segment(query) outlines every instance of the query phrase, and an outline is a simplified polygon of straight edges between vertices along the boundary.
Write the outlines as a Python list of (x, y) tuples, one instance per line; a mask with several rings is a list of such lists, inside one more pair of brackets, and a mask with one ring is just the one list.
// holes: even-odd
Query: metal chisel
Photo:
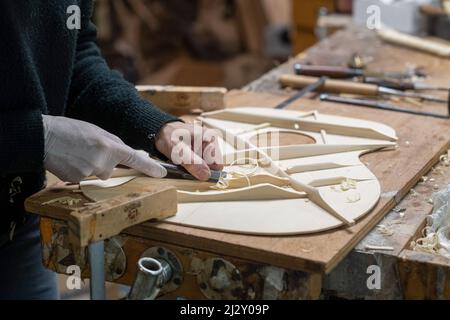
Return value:
[[(167, 176), (163, 178), (170, 179), (195, 180), (197, 180), (193, 175), (188, 172), (185, 168), (180, 165), (171, 164), (164, 162), (159, 162), (167, 171)], [(119, 165), (112, 173), (111, 178), (116, 178), (132, 176), (146, 176), (145, 174), (137, 170), (125, 167)], [(227, 172), (223, 171), (210, 170), (211, 174), (210, 178), (207, 182), (216, 183), (221, 179), (227, 177)], [(99, 177), (92, 176), (85, 179), (83, 181), (93, 180), (97, 180)]]
[(363, 79), (364, 84), (365, 83), (378, 85), (380, 86), (398, 90), (412, 90), (419, 91), (423, 90), (444, 91), (450, 91), (450, 87), (447, 87), (429, 84), (421, 82), (397, 81), (388, 80), (381, 78), (371, 77), (367, 77)]
[[(168, 173), (166, 177), (167, 178), (177, 179), (192, 180), (197, 180), (194, 176), (189, 173), (185, 168), (179, 165), (169, 164), (170, 163), (161, 162), (160, 164), (166, 169)], [(224, 177), (226, 176), (226, 172), (222, 171), (210, 170), (211, 174), (211, 178), (207, 181), (216, 183), (221, 179), (219, 178)]]
[[(387, 95), (405, 97), (418, 99), (442, 103), (448, 103), (448, 99), (443, 99), (438, 97), (422, 94), (402, 91), (388, 88), (372, 84), (359, 83), (355, 82), (329, 79), (320, 87), (316, 91), (322, 92), (354, 94), (368, 96), (374, 96)], [(317, 82), (320, 78), (315, 77), (291, 75), (286, 74), (281, 76), (279, 80), (282, 85), (298, 89), (303, 88), (313, 83)]]

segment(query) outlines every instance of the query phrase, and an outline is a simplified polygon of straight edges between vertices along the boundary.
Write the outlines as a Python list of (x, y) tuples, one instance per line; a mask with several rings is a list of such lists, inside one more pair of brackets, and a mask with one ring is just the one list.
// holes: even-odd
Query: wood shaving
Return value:
[(346, 179), (341, 183), (340, 187), (342, 191), (347, 191), (351, 189), (355, 189), (357, 188), (357, 184), (355, 180), (350, 179)]
[(52, 204), (57, 203), (64, 205), (72, 206), (77, 204), (81, 202), (83, 200), (81, 199), (69, 197), (65, 196), (67, 197), (63, 197), (51, 200), (43, 203), (43, 205), (48, 205)]
[(357, 182), (354, 180), (350, 179), (346, 178), (348, 179), (343, 180), (340, 185), (336, 186), (337, 185), (330, 186), (331, 189), (337, 192), (344, 192), (357, 189)]
[(251, 171), (247, 173), (235, 171), (236, 172), (227, 172), (227, 177), (221, 177), (216, 185), (211, 187), (212, 189), (217, 190), (225, 190), (229, 188), (229, 180), (241, 178), (245, 178), (249, 187), (251, 186), (251, 182), (249, 177), (253, 176), (257, 171), (259, 167), (259, 163), (256, 159), (248, 158), (240, 158), (232, 162), (229, 167), (232, 167), (241, 162), (245, 163), (238, 165), (242, 167), (247, 166), (253, 166)]
[(395, 249), (393, 247), (389, 246), (380, 246), (370, 245), (366, 245), (365, 248), (367, 250), (371, 250), (388, 251), (394, 251)]
[(355, 203), (361, 200), (361, 195), (359, 193), (356, 193), (352, 194), (348, 196), (347, 197), (347, 202), (350, 203)]
[(437, 254), (439, 251), (438, 247), (439, 243), (436, 233), (430, 233), (428, 236), (420, 238), (415, 241), (412, 241), (410, 245), (412, 250), (415, 251), (425, 252), (428, 253)]
[(392, 227), (388, 225), (387, 225), (382, 224), (377, 226), (377, 231), (383, 235), (386, 236), (391, 236), (395, 233)]
[(450, 150), (446, 153), (448, 154), (442, 155), (440, 157), (440, 163), (444, 165), (445, 166), (450, 166)]

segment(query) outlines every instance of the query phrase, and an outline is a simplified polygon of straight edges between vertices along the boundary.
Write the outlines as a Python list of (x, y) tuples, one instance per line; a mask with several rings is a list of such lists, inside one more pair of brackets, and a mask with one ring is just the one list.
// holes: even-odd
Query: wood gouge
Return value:
[[(360, 83), (348, 81), (329, 79), (315, 91), (321, 92), (354, 94), (374, 97), (382, 95), (387, 95), (412, 98), (441, 103), (448, 103), (448, 99), (443, 99), (433, 96), (422, 94), (402, 91), (371, 84)], [(284, 86), (300, 89), (318, 81), (320, 78), (315, 77), (292, 75), (287, 74), (280, 77), (279, 82)]]

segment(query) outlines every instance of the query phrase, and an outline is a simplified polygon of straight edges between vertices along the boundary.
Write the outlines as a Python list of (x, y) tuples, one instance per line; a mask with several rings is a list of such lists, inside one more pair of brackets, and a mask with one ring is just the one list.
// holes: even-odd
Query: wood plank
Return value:
[(174, 187), (154, 187), (152, 191), (144, 192), (132, 192), (93, 204), (81, 194), (73, 192), (73, 188), (63, 186), (46, 189), (28, 198), (25, 202), (25, 207), (28, 212), (63, 220), (69, 222), (69, 236), (72, 243), (79, 247), (85, 247), (91, 243), (109, 238), (119, 234), (126, 228), (146, 221), (163, 219), (174, 215), (177, 210), (177, 193)]
[(174, 86), (165, 86), (141, 85), (136, 87), (142, 97), (152, 102), (161, 109), (169, 113), (182, 115), (190, 113), (194, 110), (199, 110), (200, 108), (203, 112), (218, 110), (224, 108), (224, 97), (227, 90), (226, 88), (216, 87), (196, 87)]

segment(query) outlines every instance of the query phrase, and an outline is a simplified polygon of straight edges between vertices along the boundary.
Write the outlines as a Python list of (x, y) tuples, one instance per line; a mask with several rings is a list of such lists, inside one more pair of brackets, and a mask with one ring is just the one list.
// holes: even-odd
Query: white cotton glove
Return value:
[(45, 151), (44, 164), (46, 169), (55, 175), (60, 179), (67, 182), (77, 183), (90, 176), (96, 176), (104, 180), (110, 177), (115, 167), (119, 164), (124, 165), (137, 170), (145, 174), (157, 178), (161, 178), (167, 175), (166, 169), (148, 156), (145, 152), (135, 150), (128, 146), (116, 136), (92, 124), (85, 122), (64, 117), (59, 117), (43, 115), (44, 132), (45, 142)]

